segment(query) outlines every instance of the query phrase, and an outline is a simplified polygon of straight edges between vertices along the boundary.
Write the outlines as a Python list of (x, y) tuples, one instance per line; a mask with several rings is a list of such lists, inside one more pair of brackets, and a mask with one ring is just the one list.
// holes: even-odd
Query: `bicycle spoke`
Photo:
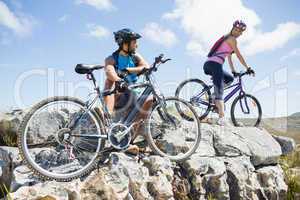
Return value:
[[(84, 108), (84, 103), (80, 104), (70, 101), (60, 100), (55, 100), (52, 102), (45, 101), (45, 105), (37, 107), (29, 119), (24, 130), (23, 137), (26, 142), (23, 146), (25, 154), (29, 164), (39, 172), (45, 176), (52, 177), (64, 177), (67, 179), (78, 174), (82, 173), (89, 168), (98, 156), (102, 139), (99, 125), (96, 117), (87, 110), (76, 122), (73, 131), (65, 127), (76, 117), (76, 113), (81, 112)], [(72, 132), (76, 131), (82, 137), (76, 137), (72, 136)]]
[[(196, 114), (192, 115), (194, 120), (190, 121), (184, 119), (176, 109), (176, 104), (177, 104), (186, 110), (188, 110), (188, 108), (193, 109), (186, 104), (181, 102), (175, 98), (175, 100), (167, 100), (165, 109), (161, 109), (164, 113), (160, 111), (159, 106), (154, 108), (150, 116), (150, 121), (148, 126), (148, 130), (151, 135), (150, 143), (153, 147), (156, 152), (161, 155), (166, 156), (174, 160), (179, 159), (187, 158), (190, 153), (195, 149), (195, 147), (199, 141), (198, 135), (199, 133), (199, 126)], [(195, 112), (190, 110), (190, 114)], [(161, 117), (161, 115), (165, 115), (165, 117)], [(168, 118), (167, 120), (163, 118)], [(193, 134), (196, 132), (198, 134)], [(193, 130), (197, 130), (194, 132)]]

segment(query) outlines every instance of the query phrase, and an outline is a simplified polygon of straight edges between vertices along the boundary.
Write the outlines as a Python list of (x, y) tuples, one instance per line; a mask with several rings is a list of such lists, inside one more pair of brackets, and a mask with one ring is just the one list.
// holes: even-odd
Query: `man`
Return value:
[[(120, 85), (128, 84), (129, 85), (137, 82), (138, 78), (137, 74), (145, 68), (149, 68), (148, 64), (139, 53), (135, 53), (138, 46), (137, 40), (141, 38), (141, 35), (127, 28), (118, 31), (114, 33), (115, 41), (118, 45), (118, 49), (111, 55), (105, 59), (105, 69), (107, 78), (105, 82), (105, 89), (109, 89), (113, 87), (117, 84)], [(123, 93), (114, 94), (104, 97), (104, 100), (107, 106), (109, 112), (114, 115), (116, 107), (120, 109), (120, 108), (131, 109), (130, 104), (133, 105), (134, 93), (131, 91), (125, 90)], [(137, 117), (136, 122), (146, 118), (148, 114), (148, 112), (152, 107), (152, 98), (148, 98), (140, 110), (140, 114)], [(131, 145), (127, 151), (134, 153), (138, 151), (138, 147), (135, 145)], [(137, 130), (138, 131), (134, 131), (133, 140), (137, 137), (137, 133), (142, 126), (138, 125)], [(123, 80), (120, 76), (120, 72), (127, 72), (128, 74)]]

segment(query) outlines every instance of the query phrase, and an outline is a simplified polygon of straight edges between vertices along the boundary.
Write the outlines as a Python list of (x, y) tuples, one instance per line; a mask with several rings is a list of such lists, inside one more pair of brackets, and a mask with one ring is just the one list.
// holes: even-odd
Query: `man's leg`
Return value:
[(151, 96), (150, 95), (144, 103), (143, 106), (139, 109), (140, 111), (135, 121), (137, 123), (134, 127), (134, 134), (132, 140), (133, 142), (138, 135), (138, 133), (142, 132), (143, 127), (144, 129), (143, 124), (144, 120), (147, 119), (151, 111), (153, 103), (153, 97)]
[[(133, 127), (133, 131), (132, 142), (134, 141), (139, 134), (140, 133), (144, 130), (141, 130), (144, 128), (143, 124), (144, 120), (148, 117), (151, 111), (153, 103), (153, 97), (151, 96), (146, 100), (141, 108), (139, 108), (140, 111), (135, 121), (136, 124)], [(133, 145), (131, 144), (126, 151), (127, 153), (138, 154), (140, 151), (140, 149), (137, 145)]]
[[(107, 107), (110, 114), (112, 114), (114, 110), (115, 100), (115, 94), (112, 94), (104, 97), (104, 101)], [(111, 80), (106, 79), (105, 84), (105, 89), (108, 90), (106, 89), (110, 89), (114, 86), (114, 82), (110, 81)]]

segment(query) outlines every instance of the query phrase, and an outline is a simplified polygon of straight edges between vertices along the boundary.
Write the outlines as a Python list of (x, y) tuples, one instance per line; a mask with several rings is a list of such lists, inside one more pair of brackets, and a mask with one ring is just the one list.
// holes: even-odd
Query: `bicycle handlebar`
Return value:
[[(138, 76), (145, 74), (149, 74), (148, 75), (152, 73), (153, 71), (157, 71), (157, 65), (159, 64), (163, 64), (171, 60), (170, 58), (164, 59), (163, 60), (164, 54), (160, 54), (159, 56), (155, 57), (155, 60), (153, 64), (151, 66), (153, 67), (147, 68), (143, 68), (141, 72), (137, 73), (137, 77)], [(121, 72), (121, 69), (118, 73), (118, 74), (123, 80), (127, 75), (131, 74), (126, 70), (122, 70)]]
[(238, 77), (241, 77), (245, 75), (249, 75), (253, 74), (246, 71), (242, 72), (242, 71), (238, 73)]
[(166, 63), (167, 62), (171, 60), (170, 58), (164, 59), (163, 60), (164, 54), (161, 54), (157, 57), (155, 57), (155, 60), (151, 67), (149, 69), (145, 68), (139, 73), (138, 72), (138, 76), (143, 74), (150, 75), (153, 71), (157, 71), (157, 65)]

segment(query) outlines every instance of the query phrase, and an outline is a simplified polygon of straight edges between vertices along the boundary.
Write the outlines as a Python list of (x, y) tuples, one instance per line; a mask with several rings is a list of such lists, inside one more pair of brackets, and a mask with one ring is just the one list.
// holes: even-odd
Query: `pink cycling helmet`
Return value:
[(239, 28), (240, 29), (244, 31), (245, 30), (246, 30), (247, 25), (241, 20), (237, 20), (233, 23), (233, 27)]

